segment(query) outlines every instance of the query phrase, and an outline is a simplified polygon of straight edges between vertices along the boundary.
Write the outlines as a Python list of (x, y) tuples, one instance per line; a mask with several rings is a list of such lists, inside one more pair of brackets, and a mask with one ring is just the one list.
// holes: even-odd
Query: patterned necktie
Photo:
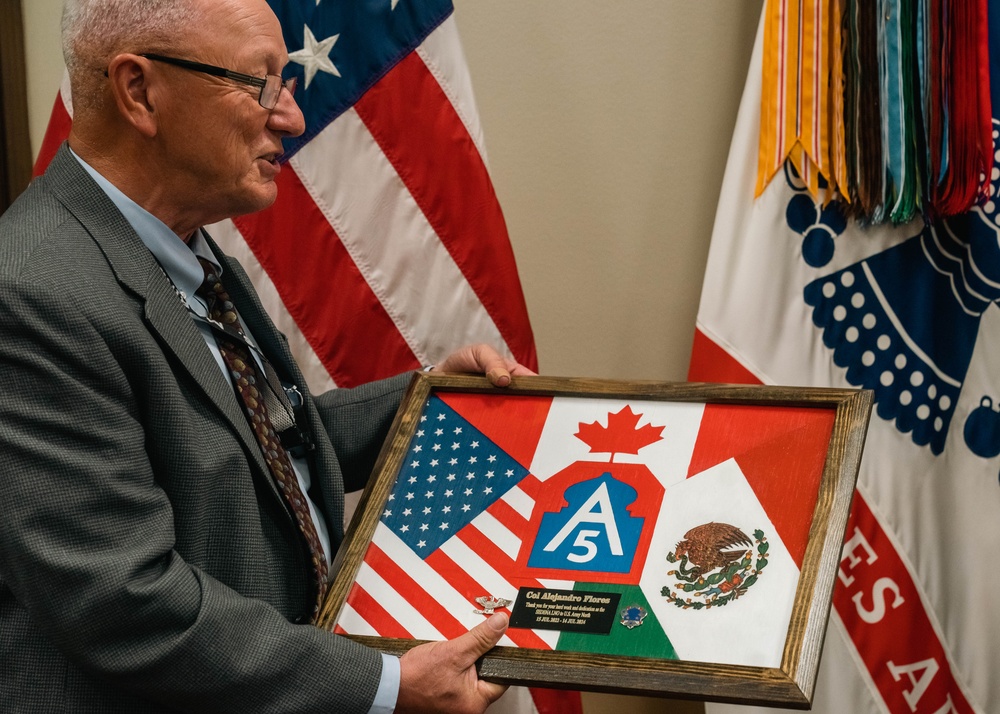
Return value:
[(259, 383), (265, 390), (270, 388), (260, 373), (246, 343), (246, 336), (234, 306), (221, 282), (214, 266), (206, 260), (198, 258), (205, 272), (205, 280), (195, 293), (206, 301), (211, 318), (223, 326), (224, 331), (212, 330), (215, 338), (249, 422), (262, 451), (266, 463), (279, 489), (295, 516), (313, 566), (317, 595), (312, 617), (315, 623), (328, 586), (328, 565), (305, 499), (287, 453), (274, 428), (264, 394), (256, 387)]

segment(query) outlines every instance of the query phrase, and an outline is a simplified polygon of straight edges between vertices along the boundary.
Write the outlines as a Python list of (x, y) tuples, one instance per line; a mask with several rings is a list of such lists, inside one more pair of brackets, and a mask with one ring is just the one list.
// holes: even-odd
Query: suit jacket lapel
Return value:
[(105, 255), (120, 284), (143, 301), (146, 323), (240, 438), (247, 452), (275, 494), (280, 498), (254, 436), (236, 400), (233, 388), (204, 344), (204, 340), (165, 274), (139, 237), (107, 196), (63, 145), (44, 176), (50, 189), (88, 231)]

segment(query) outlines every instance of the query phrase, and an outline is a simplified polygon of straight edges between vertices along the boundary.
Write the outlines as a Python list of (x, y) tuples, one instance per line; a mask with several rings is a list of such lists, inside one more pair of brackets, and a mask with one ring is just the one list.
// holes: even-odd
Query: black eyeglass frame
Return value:
[[(297, 78), (294, 77), (284, 81), (279, 75), (267, 75), (263, 78), (238, 72), (217, 66), (173, 57), (152, 53), (142, 53), (138, 56), (155, 61), (173, 65), (189, 70), (230, 79), (234, 81), (260, 88), (258, 103), (264, 108), (270, 111), (276, 106), (280, 95), (281, 88), (288, 90), (289, 94), (293, 97), (297, 84)], [(265, 104), (265, 92), (270, 89), (267, 102)]]

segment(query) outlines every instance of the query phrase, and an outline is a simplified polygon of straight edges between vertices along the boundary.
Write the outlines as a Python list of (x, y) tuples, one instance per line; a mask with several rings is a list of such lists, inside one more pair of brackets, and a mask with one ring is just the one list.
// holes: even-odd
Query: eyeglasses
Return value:
[(189, 70), (227, 78), (237, 82), (260, 88), (260, 92), (258, 100), (260, 105), (267, 110), (273, 110), (278, 101), (281, 89), (286, 89), (293, 97), (297, 84), (297, 78), (284, 80), (278, 75), (267, 75), (263, 78), (237, 72), (216, 66), (152, 53), (144, 53), (139, 55), (148, 59), (173, 65)]

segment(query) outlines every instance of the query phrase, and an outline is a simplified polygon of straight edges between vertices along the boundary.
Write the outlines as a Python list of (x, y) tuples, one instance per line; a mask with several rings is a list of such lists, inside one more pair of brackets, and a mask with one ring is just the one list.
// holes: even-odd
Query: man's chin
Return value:
[(277, 187), (272, 181), (264, 185), (259, 185), (255, 187), (253, 191), (245, 195), (245, 201), (241, 202), (244, 205), (236, 206), (236, 212), (232, 213), (232, 217), (251, 214), (264, 210), (272, 206), (276, 200), (278, 192)]

